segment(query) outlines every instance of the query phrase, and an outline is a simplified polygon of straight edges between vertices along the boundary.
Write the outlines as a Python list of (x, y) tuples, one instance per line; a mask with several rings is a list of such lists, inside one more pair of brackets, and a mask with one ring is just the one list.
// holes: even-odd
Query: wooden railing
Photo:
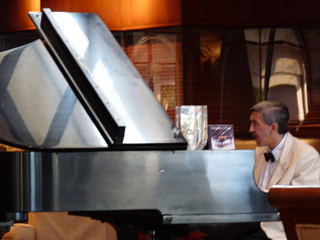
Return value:
[(286, 235), (288, 240), (313, 240), (320, 239), (320, 186), (282, 186), (278, 185), (271, 188), (268, 194), (270, 204), (278, 209), (285, 229)]

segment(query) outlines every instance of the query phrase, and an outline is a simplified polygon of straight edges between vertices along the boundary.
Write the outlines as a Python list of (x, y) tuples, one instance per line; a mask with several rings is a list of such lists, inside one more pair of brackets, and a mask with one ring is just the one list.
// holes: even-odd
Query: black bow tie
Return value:
[(264, 153), (265, 159), (267, 161), (271, 160), (271, 162), (274, 162), (275, 160), (274, 156), (271, 151), (270, 152)]

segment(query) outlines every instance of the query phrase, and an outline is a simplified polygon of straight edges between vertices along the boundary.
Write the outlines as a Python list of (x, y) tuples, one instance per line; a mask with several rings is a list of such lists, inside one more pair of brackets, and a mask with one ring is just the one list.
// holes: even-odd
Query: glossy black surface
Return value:
[[(108, 218), (108, 211), (136, 211), (136, 216), (147, 211), (160, 212), (164, 224), (224, 223), (268, 221), (277, 219), (276, 210), (269, 205), (266, 193), (262, 192), (256, 187), (253, 178), (254, 151), (248, 150), (226, 150), (224, 151), (137, 151), (65, 153), (41, 153), (37, 152), (25, 153), (1, 153), (0, 156), (7, 165), (4, 169), (11, 173), (6, 179), (8, 188), (11, 194), (6, 194), (8, 204), (5, 209), (10, 212), (49, 211), (58, 211), (81, 212), (85, 215), (89, 212), (102, 212), (104, 218)], [(138, 217), (131, 221), (139, 221)]]
[(102, 148), (107, 147), (106, 143), (75, 95), (41, 41), (38, 40), (30, 44), (15, 49), (0, 53), (0, 122), (0, 138), (1, 142), (11, 145), (37, 149), (50, 148)]
[(39, 150), (98, 149), (185, 149), (187, 144), (169, 116), (163, 108), (145, 82), (102, 21), (96, 14), (51, 12), (47, 10), (42, 13), (29, 13), (45, 41), (38, 40), (25, 46), (0, 53), (0, 142), (24, 148)]

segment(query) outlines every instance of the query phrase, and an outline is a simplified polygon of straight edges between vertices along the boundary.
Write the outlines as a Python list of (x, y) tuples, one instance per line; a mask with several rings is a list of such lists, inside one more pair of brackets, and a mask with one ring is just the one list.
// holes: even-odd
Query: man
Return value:
[[(252, 135), (257, 144), (255, 152), (256, 158), (254, 173), (255, 180), (260, 189), (267, 192), (273, 185), (320, 185), (320, 160), (318, 152), (311, 146), (299, 140), (288, 132), (289, 113), (288, 108), (283, 104), (278, 102), (264, 101), (255, 105), (251, 108), (250, 121), (250, 127), (249, 131)], [(262, 222), (261, 227), (266, 236), (262, 232), (262, 237), (255, 239), (286, 239), (283, 227), (281, 222)]]

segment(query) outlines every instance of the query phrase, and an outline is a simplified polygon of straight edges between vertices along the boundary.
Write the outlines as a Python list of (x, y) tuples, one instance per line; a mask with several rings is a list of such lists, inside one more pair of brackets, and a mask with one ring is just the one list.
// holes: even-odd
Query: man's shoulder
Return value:
[(311, 145), (305, 142), (294, 136), (290, 133), (288, 133), (287, 140), (285, 143), (285, 145), (289, 146), (294, 152), (298, 151), (309, 152), (313, 152), (317, 154), (319, 154), (317, 150)]

